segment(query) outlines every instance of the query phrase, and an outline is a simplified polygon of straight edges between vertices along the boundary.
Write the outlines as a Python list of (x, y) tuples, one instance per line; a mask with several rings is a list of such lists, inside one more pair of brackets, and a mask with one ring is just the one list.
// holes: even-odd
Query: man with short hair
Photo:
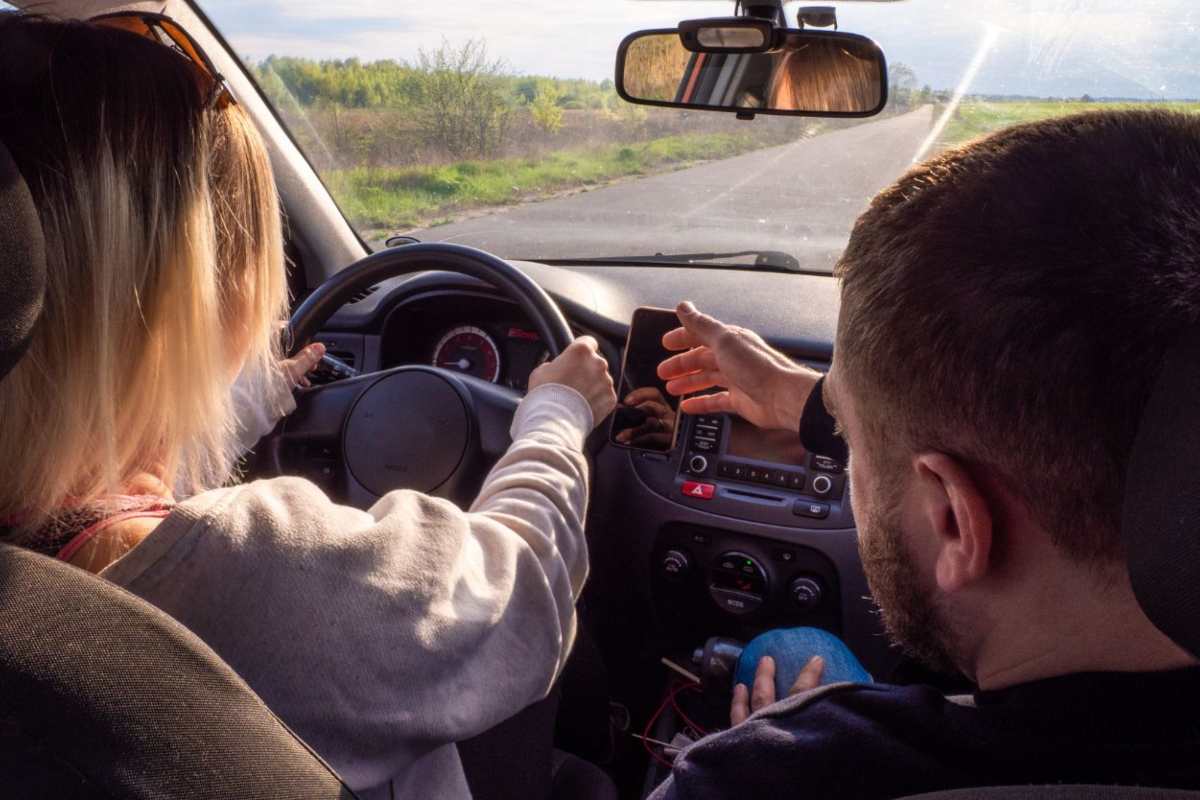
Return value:
[[(889, 797), (953, 787), (1042, 783), (1105, 783), (1200, 788), (1200, 666), (1146, 618), (1131, 590), (1120, 532), (1121, 506), (1131, 445), (1166, 349), (1200, 322), (1200, 117), (1157, 111), (1120, 111), (1079, 115), (1010, 128), (921, 164), (876, 198), (858, 221), (837, 270), (843, 293), (833, 365), (821, 388), (825, 407), (836, 419), (851, 453), (850, 480), (863, 566), (889, 634), (905, 651), (937, 668), (960, 671), (980, 688), (969, 701), (951, 701), (927, 686), (845, 685), (800, 692), (776, 704), (770, 679), (735, 691), (734, 719), (756, 710), (747, 721), (686, 749), (654, 798)], [(798, 429), (806, 398), (819, 375), (795, 365), (750, 332), (723, 324), (685, 303), (678, 310), (684, 327), (666, 335), (675, 355), (659, 368), (673, 394), (723, 386), (724, 391), (685, 400), (688, 413), (732, 411), (762, 426)], [(811, 669), (797, 688), (816, 685)]]

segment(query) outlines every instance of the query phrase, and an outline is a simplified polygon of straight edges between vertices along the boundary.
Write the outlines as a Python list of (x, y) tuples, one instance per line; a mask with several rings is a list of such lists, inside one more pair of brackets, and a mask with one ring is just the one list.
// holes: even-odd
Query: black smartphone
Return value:
[(672, 451), (676, 442), (679, 418), (679, 399), (667, 393), (665, 382), (658, 377), (657, 369), (661, 361), (673, 354), (662, 345), (663, 335), (680, 325), (677, 315), (671, 310), (639, 306), (634, 312), (627, 339), (618, 391), (618, 404), (612, 419), (609, 441), (618, 446), (661, 452)]

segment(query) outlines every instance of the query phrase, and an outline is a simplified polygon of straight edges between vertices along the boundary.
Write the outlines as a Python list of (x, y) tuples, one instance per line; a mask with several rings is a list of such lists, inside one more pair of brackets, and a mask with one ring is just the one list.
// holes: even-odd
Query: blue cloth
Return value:
[(872, 683), (872, 677), (848, 648), (838, 637), (822, 629), (807, 627), (775, 629), (756, 637), (745, 648), (740, 656), (735, 673), (735, 682), (751, 687), (759, 660), (769, 654), (776, 663), (776, 696), (779, 700), (785, 697), (802, 669), (813, 656), (821, 656), (825, 663), (821, 678), (821, 685), (839, 682)]

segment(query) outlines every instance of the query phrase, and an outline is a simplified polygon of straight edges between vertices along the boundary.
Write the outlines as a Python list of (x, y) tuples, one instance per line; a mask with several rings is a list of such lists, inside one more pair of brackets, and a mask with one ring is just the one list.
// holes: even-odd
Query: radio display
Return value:
[(785, 430), (763, 430), (732, 413), (729, 417), (731, 424), (726, 452), (728, 456), (744, 458), (791, 466), (803, 466), (806, 453), (801, 443), (798, 432)]

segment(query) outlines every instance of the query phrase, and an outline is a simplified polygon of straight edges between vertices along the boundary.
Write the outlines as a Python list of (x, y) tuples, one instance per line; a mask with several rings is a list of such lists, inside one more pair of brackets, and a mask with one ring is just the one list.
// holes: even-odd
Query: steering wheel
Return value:
[[(366, 507), (392, 489), (409, 488), (466, 502), (474, 495), (490, 467), (511, 443), (509, 427), (522, 394), (482, 379), (432, 366), (413, 364), (297, 391), (297, 407), (259, 447), (269, 472), (304, 475), (352, 505)], [(329, 278), (298, 307), (289, 322), (289, 356), (304, 346), (353, 295), (383, 280), (410, 273), (436, 270), (456, 272), (483, 280), (517, 303), (533, 324), (553, 358), (575, 338), (560, 309), (546, 292), (512, 264), (481, 250), (455, 244), (421, 243), (403, 245), (368, 255)]]

